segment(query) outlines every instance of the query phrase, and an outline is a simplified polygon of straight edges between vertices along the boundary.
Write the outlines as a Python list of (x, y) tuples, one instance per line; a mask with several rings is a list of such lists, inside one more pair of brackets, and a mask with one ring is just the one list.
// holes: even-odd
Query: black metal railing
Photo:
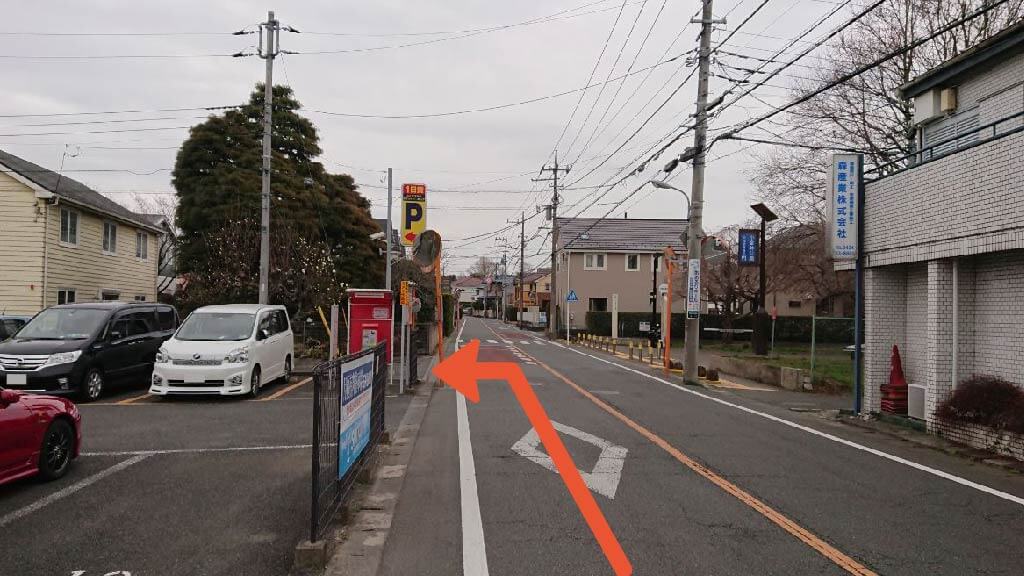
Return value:
[[(866, 182), (874, 182), (946, 157), (952, 154), (970, 149), (1024, 131), (1024, 110), (955, 135), (888, 162), (864, 171)], [(1003, 127), (1003, 125), (1016, 120), (1017, 126)], [(983, 135), (984, 132), (991, 132), (988, 136)]]
[[(364, 468), (372, 464), (372, 456), (376, 451), (384, 432), (384, 414), (385, 392), (388, 376), (385, 344), (381, 344), (363, 351), (319, 364), (314, 370), (312, 466), (312, 501), (310, 523), (310, 541), (320, 540), (350, 493), (357, 477)], [(345, 410), (344, 395), (346, 387), (346, 372), (352, 379), (352, 372), (346, 370), (370, 354), (374, 357), (370, 398), (368, 441), (350, 466), (341, 472), (341, 448), (342, 418)]]

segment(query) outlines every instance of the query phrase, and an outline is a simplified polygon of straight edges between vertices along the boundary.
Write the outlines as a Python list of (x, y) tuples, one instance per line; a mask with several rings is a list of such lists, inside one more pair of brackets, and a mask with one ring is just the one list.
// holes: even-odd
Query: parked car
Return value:
[(26, 316), (4, 315), (0, 314), (0, 341), (3, 341), (15, 335), (31, 318), (31, 316)]
[(0, 387), (0, 445), (0, 484), (37, 474), (48, 480), (59, 478), (66, 473), (72, 460), (78, 456), (81, 440), (80, 415), (77, 408), (71, 401), (58, 397), (27, 394)]
[(162, 346), (157, 355), (150, 392), (156, 395), (185, 394), (234, 395), (248, 394), (253, 397), (258, 396), (263, 384), (277, 378), (286, 379), (290, 376), (294, 354), (294, 339), (287, 311), (283, 306), (247, 304), (208, 306), (197, 309), (188, 316), (174, 335)]
[(164, 340), (170, 337), (178, 325), (178, 313), (170, 305), (117, 302), (100, 302), (61, 305), (48, 308), (36, 315), (12, 338), (0, 344), (0, 384), (10, 389), (54, 395), (76, 395), (83, 401), (97, 400), (108, 387), (119, 383), (148, 382), (157, 351)]

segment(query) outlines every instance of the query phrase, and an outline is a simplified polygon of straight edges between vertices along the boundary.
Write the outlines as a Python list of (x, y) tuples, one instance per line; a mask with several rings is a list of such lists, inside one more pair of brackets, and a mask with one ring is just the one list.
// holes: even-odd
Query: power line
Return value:
[(652, 69), (674, 62), (687, 54), (683, 53), (632, 72), (615, 77), (603, 83), (591, 84), (578, 88), (524, 100), (497, 105), (466, 109), (443, 112), (433, 113), (390, 115), (384, 114), (367, 114), (336, 112), (321, 110), (308, 110), (308, 112), (340, 117), (375, 119), (418, 119), (446, 117), (493, 111), (531, 104), (538, 102), (557, 98), (580, 92), (584, 92), (589, 89)]
[(0, 118), (54, 117), (71, 116), (98, 115), (147, 113), (162, 113), (192, 111), (216, 111), (241, 108), (246, 105), (239, 104), (237, 105), (194, 107), (178, 108), (146, 109), (137, 109), (106, 111), (61, 112), (57, 113), (37, 113), (15, 114), (0, 114)]

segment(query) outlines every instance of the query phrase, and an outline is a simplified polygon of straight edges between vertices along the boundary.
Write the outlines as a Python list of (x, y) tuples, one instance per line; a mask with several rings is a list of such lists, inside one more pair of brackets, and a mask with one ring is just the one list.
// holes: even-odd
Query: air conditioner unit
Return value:
[(957, 99), (957, 90), (954, 86), (953, 88), (947, 88), (942, 90), (940, 94), (940, 109), (942, 113), (947, 114), (955, 112), (958, 106)]
[(925, 405), (926, 387), (922, 385), (912, 384), (908, 384), (908, 416), (921, 420), (925, 420)]
[(930, 90), (914, 97), (914, 121), (915, 125), (920, 125), (935, 119), (942, 117), (940, 95), (938, 90)]

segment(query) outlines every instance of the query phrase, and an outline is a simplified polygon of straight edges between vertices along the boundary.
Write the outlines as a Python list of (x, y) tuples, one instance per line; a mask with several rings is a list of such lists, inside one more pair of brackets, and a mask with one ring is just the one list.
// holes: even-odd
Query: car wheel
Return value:
[(259, 395), (261, 387), (261, 372), (259, 366), (253, 368), (251, 377), (250, 390), (250, 394), (251, 398), (257, 398)]
[(59, 418), (51, 423), (44, 436), (42, 447), (39, 458), (39, 472), (41, 477), (47, 480), (53, 480), (61, 477), (68, 471), (74, 444), (74, 429), (68, 422)]
[(291, 356), (287, 356), (284, 363), (283, 381), (286, 383), (288, 382), (291, 376), (292, 368), (292, 363)]
[(102, 373), (97, 369), (93, 368), (87, 372), (81, 386), (79, 395), (82, 402), (91, 402), (99, 399), (103, 391), (104, 381)]

